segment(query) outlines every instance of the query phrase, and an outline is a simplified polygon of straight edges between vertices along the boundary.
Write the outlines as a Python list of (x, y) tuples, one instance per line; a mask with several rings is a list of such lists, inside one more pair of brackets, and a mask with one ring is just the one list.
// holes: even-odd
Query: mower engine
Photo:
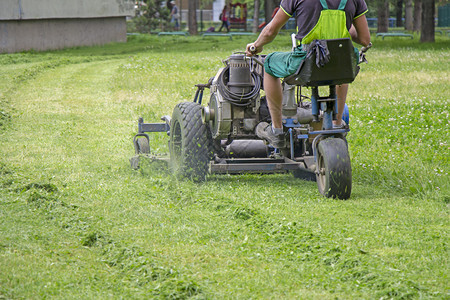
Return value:
[(252, 59), (247, 57), (243, 54), (234, 54), (224, 61), (225, 67), (221, 68), (216, 75), (211, 79), (210, 94), (210, 100), (208, 106), (204, 107), (202, 113), (203, 121), (209, 125), (214, 140), (229, 139), (255, 139), (254, 129), (261, 120), (270, 118), (265, 100), (261, 101), (260, 94), (260, 89), (262, 88), (263, 68)]

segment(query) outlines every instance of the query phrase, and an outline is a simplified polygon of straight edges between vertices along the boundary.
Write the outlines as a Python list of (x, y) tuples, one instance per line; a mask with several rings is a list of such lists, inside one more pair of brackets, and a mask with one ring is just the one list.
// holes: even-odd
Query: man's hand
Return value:
[(262, 52), (263, 48), (262, 46), (257, 47), (255, 44), (256, 43), (251, 43), (247, 45), (246, 48), (245, 54), (250, 57), (259, 53)]
[[(290, 17), (290, 16), (285, 13), (281, 8), (276, 13), (274, 17), (263, 29), (255, 42), (247, 45), (245, 52), (247, 56), (252, 56), (262, 52), (263, 46), (273, 41), (279, 32), (282, 27), (286, 24)], [(249, 49), (254, 46), (256, 50)]]

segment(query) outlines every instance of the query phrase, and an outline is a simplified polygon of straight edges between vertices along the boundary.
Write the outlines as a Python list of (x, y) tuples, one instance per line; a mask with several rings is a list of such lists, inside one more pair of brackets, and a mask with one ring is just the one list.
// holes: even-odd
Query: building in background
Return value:
[(13, 0), (0, 0), (0, 53), (7, 53), (31, 50), (47, 50), (78, 46), (100, 45), (111, 42), (126, 42), (126, 16), (134, 16), (134, 1), (128, 0)]

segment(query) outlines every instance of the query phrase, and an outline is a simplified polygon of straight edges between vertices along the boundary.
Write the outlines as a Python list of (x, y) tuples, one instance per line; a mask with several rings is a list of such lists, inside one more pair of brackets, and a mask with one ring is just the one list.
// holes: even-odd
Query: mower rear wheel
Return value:
[(200, 181), (204, 180), (208, 172), (208, 165), (213, 156), (213, 146), (211, 133), (209, 127), (203, 123), (201, 114), (202, 106), (197, 103), (191, 102), (184, 102), (176, 105), (173, 112), (171, 121), (169, 146), (170, 156), (170, 166), (175, 175), (184, 178)]
[(316, 175), (319, 192), (323, 195), (329, 198), (348, 199), (351, 193), (352, 178), (351, 171), (351, 163), (346, 142), (340, 138), (328, 138), (319, 142), (318, 146)]

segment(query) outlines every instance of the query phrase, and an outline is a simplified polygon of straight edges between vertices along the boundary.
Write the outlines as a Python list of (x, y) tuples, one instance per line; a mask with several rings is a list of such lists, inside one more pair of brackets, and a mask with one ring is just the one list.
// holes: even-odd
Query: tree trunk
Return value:
[(434, 42), (435, 40), (435, 0), (424, 0), (426, 1), (422, 1), (422, 21), (420, 41), (423, 42)]
[(421, 27), (421, 23), (422, 7), (422, 0), (415, 0), (414, 3), (414, 22), (413, 29), (415, 32), (419, 32)]
[(198, 31), (197, 24), (197, 18), (196, 14), (197, 8), (197, 0), (192, 0), (188, 1), (188, 24), (189, 34), (192, 35), (197, 35)]
[(406, 0), (405, 7), (405, 29), (409, 31), (413, 31), (413, 0)]
[(254, 33), (258, 32), (259, 20), (260, 1), (261, 0), (254, 0), (254, 7), (253, 24), (253, 33)]
[(265, 0), (265, 21), (267, 24), (271, 21), (271, 17), (275, 8), (280, 4), (280, 1), (274, 0)]
[(389, 22), (389, 1), (387, 0), (380, 0), (378, 4), (377, 16), (378, 20), (377, 25), (377, 32), (379, 33), (388, 32)]
[(403, 0), (397, 0), (396, 5), (396, 27), (402, 27), (403, 25), (403, 19), (402, 21), (403, 15)]

